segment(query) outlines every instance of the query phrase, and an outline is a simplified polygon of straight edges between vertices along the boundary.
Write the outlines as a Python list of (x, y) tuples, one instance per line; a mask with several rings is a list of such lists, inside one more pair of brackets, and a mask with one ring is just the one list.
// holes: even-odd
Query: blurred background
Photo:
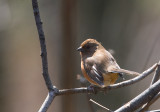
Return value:
[[(160, 54), (159, 50), (160, 46), (160, 0), (78, 0), (39, 0), (39, 6), (45, 34), (47, 46), (49, 66), (49, 71), (53, 84), (57, 86), (59, 89), (68, 88), (81, 87), (80, 83), (77, 79), (77, 74), (82, 74), (80, 68), (80, 57), (76, 49), (86, 38), (94, 38), (101, 42), (105, 48), (114, 50), (114, 56), (121, 67), (127, 69), (139, 72), (140, 73), (160, 60)], [(47, 95), (47, 89), (42, 76), (40, 50), (39, 41), (32, 8), (31, 0), (0, 0), (0, 91), (0, 112), (37, 112)], [(102, 93), (98, 93), (97, 95), (88, 95), (94, 100), (112, 110), (115, 110), (145, 90), (150, 84), (153, 74), (134, 85), (110, 91), (106, 94)], [(86, 94), (75, 94), (77, 95), (60, 96), (56, 97), (48, 111), (48, 112), (103, 112), (103, 109), (92, 103), (93, 111), (89, 106)], [(159, 107), (160, 101), (158, 101), (151, 106), (151, 109), (158, 109)]]

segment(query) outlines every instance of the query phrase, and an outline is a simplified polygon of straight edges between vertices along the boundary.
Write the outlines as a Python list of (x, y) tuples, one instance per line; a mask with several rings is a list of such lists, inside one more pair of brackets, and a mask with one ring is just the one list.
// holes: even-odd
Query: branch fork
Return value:
[[(155, 64), (147, 70), (142, 73), (138, 76), (132, 79), (128, 80), (115, 84), (109, 86), (105, 88), (95, 87), (94, 88), (88, 87), (84, 87), (68, 89), (57, 89), (56, 86), (53, 85), (49, 75), (48, 68), (47, 52), (45, 40), (45, 37), (42, 25), (43, 24), (41, 20), (39, 11), (38, 4), (37, 0), (32, 0), (32, 3), (35, 20), (38, 32), (40, 42), (41, 50), (42, 65), (42, 69), (43, 73), (42, 74), (45, 81), (45, 83), (48, 89), (48, 94), (46, 98), (38, 112), (46, 112), (54, 99), (57, 96), (64, 95), (68, 95), (82, 93), (90, 93), (94, 94), (95, 93), (107, 91), (123, 87), (128, 86), (137, 82), (143, 79), (154, 71), (157, 67), (158, 65), (158, 68), (156, 72), (156, 74), (160, 73), (160, 64), (158, 63)], [(150, 103), (149, 101), (155, 100), (155, 97), (158, 98), (160, 97), (160, 80), (157, 79), (160, 77), (160, 75), (154, 75), (157, 77), (151, 81), (155, 84), (151, 84), (151, 86), (142, 93), (132, 100), (115, 111), (116, 112), (124, 112), (133, 111), (137, 109), (144, 104), (147, 103), (146, 105), (149, 105)], [(146, 96), (147, 95), (149, 96)], [(146, 98), (148, 99), (145, 99)], [(140, 105), (137, 105), (138, 104)]]

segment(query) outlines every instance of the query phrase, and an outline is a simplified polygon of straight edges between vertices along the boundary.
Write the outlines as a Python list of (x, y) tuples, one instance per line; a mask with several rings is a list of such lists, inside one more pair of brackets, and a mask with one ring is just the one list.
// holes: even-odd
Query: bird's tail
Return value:
[(113, 70), (118, 73), (123, 74), (129, 75), (136, 76), (140, 75), (140, 73), (128, 70), (122, 69), (115, 69), (117, 70)]

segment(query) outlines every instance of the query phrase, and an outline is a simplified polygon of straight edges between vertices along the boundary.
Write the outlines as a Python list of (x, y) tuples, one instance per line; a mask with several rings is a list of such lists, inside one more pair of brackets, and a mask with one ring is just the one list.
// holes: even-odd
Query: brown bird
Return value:
[(99, 42), (94, 39), (88, 39), (84, 41), (77, 50), (80, 51), (81, 59), (81, 69), (84, 76), (89, 82), (100, 87), (105, 87), (107, 86), (115, 83), (119, 75), (120, 76), (122, 74), (135, 75), (135, 76), (139, 75), (139, 73), (127, 70), (121, 69), (114, 58)]

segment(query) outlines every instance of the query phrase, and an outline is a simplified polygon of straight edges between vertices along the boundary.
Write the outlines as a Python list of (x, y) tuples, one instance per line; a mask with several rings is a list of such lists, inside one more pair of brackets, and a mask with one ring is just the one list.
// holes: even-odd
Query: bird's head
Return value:
[(91, 56), (98, 50), (96, 49), (100, 49), (102, 46), (99, 42), (94, 39), (88, 39), (84, 41), (77, 50), (78, 51), (82, 54), (80, 55), (86, 55)]

